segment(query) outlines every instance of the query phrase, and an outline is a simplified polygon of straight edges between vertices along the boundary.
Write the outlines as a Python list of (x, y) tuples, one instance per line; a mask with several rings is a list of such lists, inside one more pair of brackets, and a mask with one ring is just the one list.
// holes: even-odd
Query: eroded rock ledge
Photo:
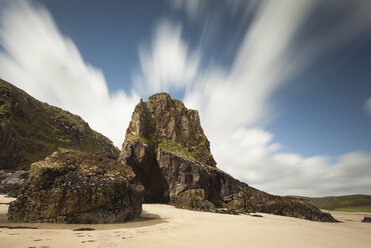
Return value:
[(142, 211), (143, 193), (143, 186), (134, 182), (135, 175), (130, 167), (118, 162), (115, 158), (105, 154), (99, 153), (94, 154), (73, 152), (65, 152), (61, 153), (54, 153), (42, 161), (31, 164), (30, 174), (24, 189), (21, 195), (15, 201), (10, 204), (8, 215), (9, 220), (15, 222), (37, 222), (60, 223), (115, 223), (139, 217)]
[(145, 186), (145, 202), (154, 202), (169, 203), (180, 208), (216, 212), (245, 213), (257, 211), (267, 213), (301, 218), (318, 221), (333, 222), (337, 221), (330, 214), (324, 213), (306, 200), (288, 197), (274, 196), (250, 187), (217, 168), (209, 147), (209, 142), (203, 132), (197, 111), (187, 109), (181, 101), (173, 100), (166, 92), (150, 96), (148, 102), (141, 101), (135, 108), (128, 128), (120, 157), (123, 163), (132, 167), (138, 180)]

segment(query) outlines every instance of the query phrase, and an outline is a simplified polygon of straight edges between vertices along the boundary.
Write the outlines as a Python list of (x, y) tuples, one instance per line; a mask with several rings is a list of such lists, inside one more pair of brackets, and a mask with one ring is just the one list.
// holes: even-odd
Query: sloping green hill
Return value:
[(335, 196), (315, 198), (305, 197), (300, 197), (308, 200), (321, 209), (333, 210), (337, 211), (358, 212), (371, 212), (371, 195), (349, 195), (345, 196)]
[(48, 155), (55, 151), (75, 150), (91, 152), (104, 152), (117, 156), (119, 151), (108, 138), (90, 128), (88, 124), (80, 117), (59, 108), (40, 102), (23, 91), (9, 83), (0, 79), (0, 169), (28, 169), (31, 163), (43, 159)]

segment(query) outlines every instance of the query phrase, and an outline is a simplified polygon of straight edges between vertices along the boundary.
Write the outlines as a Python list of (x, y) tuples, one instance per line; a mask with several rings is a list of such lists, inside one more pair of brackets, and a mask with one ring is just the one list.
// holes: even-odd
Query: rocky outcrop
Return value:
[(187, 110), (181, 101), (171, 99), (167, 93), (161, 93), (150, 97), (148, 102), (141, 101), (135, 108), (125, 139), (120, 157), (123, 162), (133, 168), (137, 178), (145, 186), (145, 202), (166, 202), (180, 208), (225, 213), (237, 213), (262, 212), (295, 217), (319, 221), (336, 221), (330, 214), (324, 213), (306, 200), (271, 195), (253, 188), (235, 179), (226, 173), (218, 169), (209, 149), (209, 143), (201, 128), (198, 113), (193, 110)]
[(0, 169), (19, 169), (28, 170), (31, 163), (45, 159), (46, 156), (51, 154), (55, 151), (63, 151), (70, 150), (75, 151), (102, 152), (111, 154), (118, 157), (119, 151), (109, 139), (91, 129), (88, 124), (79, 117), (61, 109), (41, 102), (35, 99), (23, 91), (12, 85), (0, 79)]
[(0, 170), (0, 193), (7, 194), (12, 197), (16, 197), (20, 194), (25, 182), (26, 182), (29, 172), (30, 171), (20, 170)]
[(91, 154), (87, 153), (66, 152), (60, 153), (56, 152), (49, 156), (45, 160), (31, 164), (30, 174), (24, 189), (21, 195), (15, 201), (10, 204), (8, 214), (8, 220), (15, 222), (37, 222), (60, 223), (116, 223), (131, 219), (136, 218), (141, 214), (143, 198), (143, 186), (134, 181), (135, 176), (131, 168), (119, 162), (112, 156), (100, 153)]
[(216, 163), (210, 151), (210, 144), (201, 127), (198, 111), (187, 109), (181, 101), (172, 99), (167, 93), (160, 93), (154, 95), (149, 98), (148, 102), (141, 101), (135, 108), (132, 118), (126, 133), (126, 140), (136, 139), (148, 144), (154, 144), (177, 152), (194, 159), (207, 166), (216, 167)]
[(161, 93), (151, 96), (147, 102), (140, 101), (133, 112), (132, 119), (127, 129), (122, 151), (121, 158), (125, 163), (132, 165), (138, 179), (145, 187), (145, 202), (159, 202), (164, 203), (169, 201), (169, 195), (167, 183), (157, 163), (156, 156), (156, 149), (161, 147), (208, 166), (216, 168), (216, 164), (210, 151), (209, 142), (202, 130), (197, 110), (188, 110), (181, 101), (171, 99), (169, 95), (165, 93)]

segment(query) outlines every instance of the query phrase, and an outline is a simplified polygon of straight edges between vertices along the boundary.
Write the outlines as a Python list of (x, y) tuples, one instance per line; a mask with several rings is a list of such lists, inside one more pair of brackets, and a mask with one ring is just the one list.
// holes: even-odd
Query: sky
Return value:
[(146, 101), (151, 94), (167, 91), (173, 98), (183, 100), (187, 107), (198, 110), (204, 131), (211, 143), (211, 150), (219, 168), (252, 186), (273, 194), (313, 196), (356, 194), (371, 194), (371, 14), (371, 2), (362, 0), (252, 0), (165, 0), (161, 1), (127, 0), (31, 0), (27, 1), (0, 0), (0, 77), (22, 89), (40, 100), (67, 110), (84, 118), (92, 128), (107, 136), (120, 149), (134, 108), (142, 97)]

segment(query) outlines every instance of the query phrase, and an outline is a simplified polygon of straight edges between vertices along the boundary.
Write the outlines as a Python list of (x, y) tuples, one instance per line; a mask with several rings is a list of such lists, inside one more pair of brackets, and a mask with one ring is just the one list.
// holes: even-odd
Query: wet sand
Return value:
[[(262, 218), (245, 215), (226, 215), (177, 209), (171, 206), (158, 204), (143, 204), (142, 220), (121, 224), (107, 225), (74, 225), (14, 223), (6, 223), (5, 216), (8, 204), (0, 204), (0, 225), (17, 226), (33, 226), (39, 229), (14, 229), (0, 228), (0, 247), (107, 247), (216, 247), (268, 247), (273, 248), (286, 247), (337, 247), (356, 247), (370, 247), (371, 241), (371, 224), (361, 222), (364, 216), (371, 214), (359, 213), (331, 212), (335, 218), (344, 222), (340, 223), (322, 223), (286, 217), (262, 214)], [(81, 227), (88, 227), (97, 229), (93, 231), (72, 231)], [(8, 199), (0, 196), (0, 203)]]

